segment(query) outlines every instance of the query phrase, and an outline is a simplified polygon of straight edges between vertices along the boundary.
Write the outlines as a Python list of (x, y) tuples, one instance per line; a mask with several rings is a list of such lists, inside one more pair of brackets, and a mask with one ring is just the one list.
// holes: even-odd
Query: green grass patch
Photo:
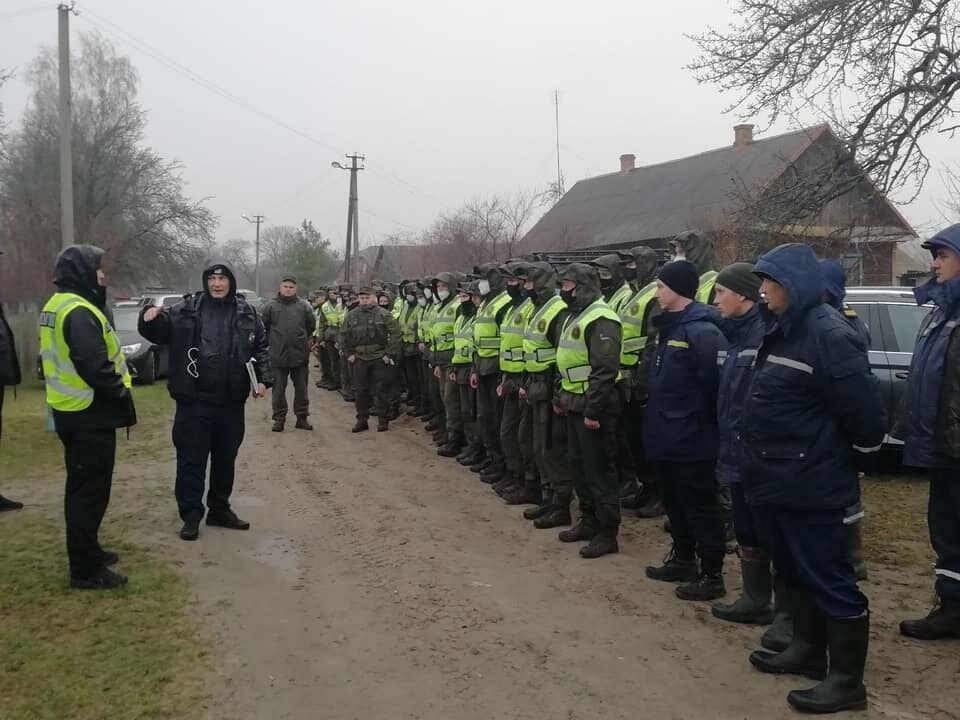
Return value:
[(164, 551), (128, 541), (162, 518), (172, 500), (161, 461), (172, 458), (169, 430), (173, 406), (163, 384), (133, 389), (140, 421), (127, 441), (120, 435), (117, 475), (128, 479), (114, 488), (114, 499), (104, 524), (101, 544), (121, 554), (120, 572), (130, 575), (130, 585), (114, 592), (82, 592), (69, 590), (62, 517), (63, 458), (58, 437), (46, 429), (46, 412), (42, 386), (35, 384), (18, 389), (18, 399), (5, 402), (1, 487), (5, 482), (10, 495), (29, 503), (27, 510), (0, 515), (0, 675), (0, 716), (5, 720), (167, 720), (198, 717), (203, 710), (203, 678), (212, 663), (206, 655), (209, 640), (198, 633), (188, 584), (160, 554)]

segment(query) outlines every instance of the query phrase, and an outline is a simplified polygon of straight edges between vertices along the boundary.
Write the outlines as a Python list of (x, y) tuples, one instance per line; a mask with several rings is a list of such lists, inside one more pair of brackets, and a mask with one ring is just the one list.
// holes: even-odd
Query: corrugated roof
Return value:
[(753, 192), (770, 184), (825, 132), (830, 132), (827, 124), (759, 140), (742, 147), (730, 146), (672, 161), (586, 179), (577, 183), (525, 236), (523, 243), (527, 248), (551, 248), (562, 242), (575, 246), (615, 245), (671, 237), (690, 228), (709, 226), (724, 220), (742, 207), (744, 192)]

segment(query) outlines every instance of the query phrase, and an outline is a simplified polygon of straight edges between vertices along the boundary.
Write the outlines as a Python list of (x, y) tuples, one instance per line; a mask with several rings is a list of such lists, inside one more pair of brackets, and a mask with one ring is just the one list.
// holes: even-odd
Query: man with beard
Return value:
[[(257, 313), (236, 291), (235, 275), (226, 263), (214, 263), (202, 273), (203, 289), (169, 309), (154, 306), (143, 309), (138, 326), (139, 333), (149, 341), (170, 346), (170, 372), (167, 388), (177, 405), (172, 435), (177, 454), (176, 497), (183, 525), (178, 536), (185, 541), (196, 541), (199, 536), (199, 525), (205, 514), (203, 502), (205, 479), (208, 461), (210, 465), (210, 481), (206, 501), (206, 525), (246, 531), (250, 524), (238, 518), (229, 505), (235, 478), (235, 461), (245, 433), (244, 407), (248, 396), (263, 397), (274, 382), (266, 333)], [(257, 382), (252, 388), (248, 364), (253, 368)]]

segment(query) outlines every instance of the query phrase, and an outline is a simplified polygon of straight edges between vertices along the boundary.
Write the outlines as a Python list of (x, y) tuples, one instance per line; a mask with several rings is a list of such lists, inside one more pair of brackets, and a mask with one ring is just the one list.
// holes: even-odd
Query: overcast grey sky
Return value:
[[(542, 189), (555, 178), (553, 89), (560, 89), (561, 160), (568, 188), (578, 179), (619, 169), (619, 154), (635, 153), (639, 164), (652, 164), (732, 143), (735, 117), (721, 114), (729, 99), (696, 82), (684, 68), (696, 50), (682, 35), (727, 23), (730, 5), (722, 0), (593, 0), (487, 0), (477, 3), (430, 0), (366, 0), (186, 1), (80, 0), (71, 35), (98, 29), (131, 58), (141, 75), (140, 99), (149, 113), (149, 141), (162, 155), (182, 161), (191, 196), (211, 196), (210, 207), (221, 217), (219, 239), (254, 236), (241, 214), (263, 213), (269, 224), (295, 224), (307, 216), (339, 246), (345, 233), (348, 174), (331, 168), (329, 163), (354, 150), (367, 154), (367, 170), (359, 175), (361, 244), (375, 242), (389, 232), (422, 229), (441, 211), (453, 209), (472, 197), (524, 189)], [(0, 20), (0, 67), (24, 68), (42, 45), (56, 43), (57, 15), (52, 2), (46, 10)], [(945, 197), (941, 182), (933, 174), (921, 199), (903, 211), (918, 228), (944, 224), (935, 204)], [(156, 57), (157, 52), (309, 137), (297, 134), (200, 86)], [(27, 100), (26, 88), (17, 78), (0, 92), (11, 125), (15, 126)], [(960, 165), (957, 142), (938, 137), (924, 146), (940, 164)], [(0, 14), (44, 5), (30, 0), (0, 0)], [(765, 134), (791, 129), (784, 123)]]

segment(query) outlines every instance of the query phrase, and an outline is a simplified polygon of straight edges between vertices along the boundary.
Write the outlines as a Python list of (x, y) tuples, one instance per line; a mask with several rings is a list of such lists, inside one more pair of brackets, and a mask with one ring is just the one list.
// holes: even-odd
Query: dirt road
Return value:
[[(663, 556), (667, 539), (654, 523), (627, 519), (619, 555), (590, 562), (578, 558), (576, 547), (558, 543), (555, 531), (535, 531), (465, 468), (437, 457), (419, 422), (405, 417), (384, 433), (349, 434), (353, 409), (332, 393), (313, 391), (315, 432), (270, 433), (267, 401), (249, 405), (248, 434), (239, 465), (236, 509), (254, 525), (248, 534), (204, 528), (200, 542), (168, 544), (194, 582), (201, 609), (211, 614), (227, 654), (220, 673), (211, 680), (210, 719), (450, 719), (774, 718), (791, 716), (784, 695), (807, 681), (759, 675), (746, 660), (760, 632), (714, 621), (707, 605), (676, 601), (672, 586), (647, 581), (642, 569)], [(870, 718), (958, 717), (956, 680), (960, 669), (955, 643), (924, 645), (899, 639), (895, 628), (905, 609), (927, 608), (929, 588), (895, 583), (890, 574), (874, 567), (874, 581), (866, 586), (875, 616), (869, 668)], [(726, 573), (731, 591), (739, 578), (731, 562)]]

